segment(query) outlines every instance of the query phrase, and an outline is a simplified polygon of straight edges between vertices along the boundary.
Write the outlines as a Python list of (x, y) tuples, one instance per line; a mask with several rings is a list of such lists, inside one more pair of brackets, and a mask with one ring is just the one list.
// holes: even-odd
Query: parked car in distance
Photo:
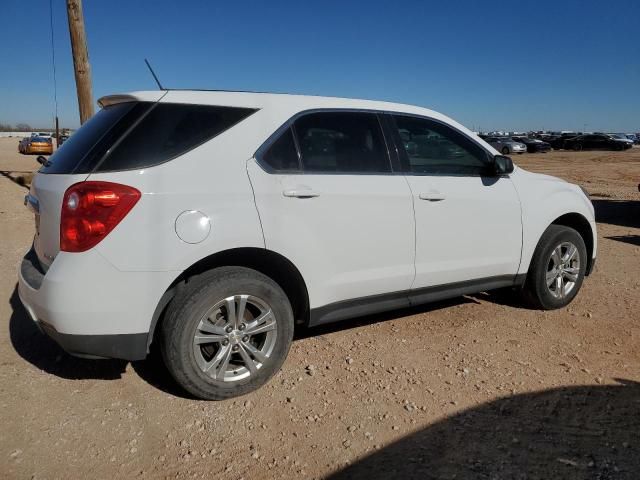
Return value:
[(563, 132), (554, 139), (547, 142), (554, 148), (552, 149), (565, 149), (565, 141), (576, 137), (582, 134), (581, 133), (571, 132)]
[(36, 137), (47, 138), (52, 137), (52, 134), (47, 132), (32, 132), (30, 136), (32, 138)]
[(631, 147), (630, 143), (613, 138), (611, 135), (603, 134), (590, 134), (586, 135), (582, 135), (569, 139), (565, 140), (564, 145), (565, 149), (578, 151), (583, 150), (624, 150)]
[(620, 133), (610, 133), (606, 134), (608, 135), (615, 140), (622, 142), (631, 146), (634, 144), (633, 140), (629, 139), (626, 134)]
[(57, 140), (57, 146), (60, 147), (63, 143), (69, 139), (69, 135), (63, 134), (61, 134)]
[(625, 134), (626, 137), (634, 143), (632, 144), (640, 144), (640, 138), (638, 135), (634, 134)]
[(525, 145), (529, 153), (543, 152), (543, 153), (548, 151), (552, 148), (550, 144), (539, 139), (532, 138), (519, 136), (515, 136), (511, 138), (516, 141)]
[(487, 137), (486, 140), (491, 146), (505, 155), (516, 153), (520, 154), (527, 152), (527, 146), (520, 142), (516, 141), (510, 137), (495, 137)]
[(24, 137), (19, 141), (18, 145), (18, 149), (19, 153), (25, 153), (26, 146), (30, 140), (30, 137)]
[(31, 136), (25, 143), (22, 153), (27, 154), (32, 154), (51, 155), (53, 152), (53, 142), (52, 137), (47, 137)]
[(593, 205), (584, 190), (558, 178), (526, 172), (460, 124), (436, 112), (415, 106), (363, 100), (261, 93), (169, 90), (109, 96), (100, 99), (101, 110), (78, 130), (36, 173), (24, 202), (36, 219), (35, 238), (19, 269), (19, 296), (32, 320), (65, 349), (75, 355), (140, 360), (147, 356), (151, 344), (157, 344), (172, 377), (191, 394), (203, 399), (223, 399), (247, 393), (266, 383), (280, 368), (287, 355), (296, 325), (312, 326), (508, 286), (524, 294), (529, 305), (539, 309), (563, 308), (575, 298), (595, 262), (598, 242)]

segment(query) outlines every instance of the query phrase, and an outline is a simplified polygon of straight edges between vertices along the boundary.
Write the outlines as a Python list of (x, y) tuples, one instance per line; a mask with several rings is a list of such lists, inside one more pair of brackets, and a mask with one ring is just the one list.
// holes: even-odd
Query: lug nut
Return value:
[(229, 340), (227, 339), (226, 339), (222, 341), (222, 345), (225, 346), (227, 346), (229, 344)]
[(233, 327), (229, 325), (225, 329), (226, 333), (231, 333), (233, 331)]
[(244, 323), (241, 323), (239, 327), (239, 330), (245, 330), (246, 326)]
[(249, 341), (249, 337), (250, 336), (246, 335), (242, 337), (242, 341), (246, 343), (247, 342)]
[(232, 349), (234, 352), (239, 350), (239, 346), (236, 344), (237, 345), (233, 345)]

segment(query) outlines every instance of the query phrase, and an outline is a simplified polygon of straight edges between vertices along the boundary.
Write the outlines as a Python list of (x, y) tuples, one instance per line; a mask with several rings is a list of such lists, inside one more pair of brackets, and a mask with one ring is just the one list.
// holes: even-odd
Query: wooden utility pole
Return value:
[(91, 81), (91, 75), (87, 45), (85, 33), (82, 5), (82, 0), (67, 0), (67, 6), (68, 20), (73, 59), (78, 100), (79, 106), (80, 121), (82, 125), (93, 115), (94, 111)]

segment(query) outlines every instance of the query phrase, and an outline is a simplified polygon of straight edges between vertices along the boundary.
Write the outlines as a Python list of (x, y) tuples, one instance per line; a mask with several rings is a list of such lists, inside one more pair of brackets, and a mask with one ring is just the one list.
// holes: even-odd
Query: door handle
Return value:
[(320, 196), (319, 192), (309, 189), (290, 189), (282, 191), (285, 197), (300, 198), (312, 198)]
[(420, 193), (418, 197), (422, 200), (433, 201), (442, 201), (446, 199), (445, 195), (439, 192), (429, 192), (425, 193)]

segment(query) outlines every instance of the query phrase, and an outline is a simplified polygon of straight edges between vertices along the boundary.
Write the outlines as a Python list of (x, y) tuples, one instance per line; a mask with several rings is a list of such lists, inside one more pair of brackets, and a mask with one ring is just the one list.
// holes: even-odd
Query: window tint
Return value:
[(268, 167), (275, 171), (284, 171), (299, 170), (299, 164), (297, 151), (295, 145), (291, 128), (288, 128), (269, 148), (262, 156), (260, 160)]
[(167, 161), (190, 150), (221, 133), (253, 113), (255, 109), (181, 104), (161, 103), (156, 105), (120, 143), (115, 145), (104, 161), (98, 167), (98, 171), (106, 171), (130, 169), (147, 167)]
[(488, 165), (488, 157), (486, 152), (477, 144), (462, 134), (443, 124), (431, 120), (399, 115), (393, 115), (401, 139), (402, 151), (407, 170), (412, 173), (421, 174), (453, 174), (480, 175), (485, 173)]
[(381, 128), (376, 114), (353, 112), (321, 112), (306, 115), (295, 121), (295, 127), (302, 158), (303, 169), (307, 172), (350, 173), (388, 173), (391, 169)]
[(123, 122), (123, 118), (133, 109), (135, 103), (121, 103), (104, 108), (97, 113), (66, 141), (49, 159), (48, 164), (40, 169), (40, 173), (55, 174), (86, 173), (90, 172), (96, 164), (85, 160), (100, 140), (116, 125), (120, 122), (129, 124), (129, 122)]

